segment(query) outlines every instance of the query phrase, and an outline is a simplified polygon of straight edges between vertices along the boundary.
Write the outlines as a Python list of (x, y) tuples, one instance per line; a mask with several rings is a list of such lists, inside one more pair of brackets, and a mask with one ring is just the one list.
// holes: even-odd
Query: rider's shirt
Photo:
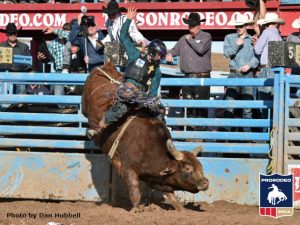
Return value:
[[(123, 45), (125, 50), (128, 57), (128, 67), (132, 62), (136, 62), (141, 56), (141, 54), (139, 51), (133, 44), (130, 39), (128, 31), (131, 22), (128, 18), (122, 26), (120, 34), (120, 38), (121, 42)], [(151, 76), (151, 84), (149, 88), (149, 96), (155, 97), (157, 94), (161, 78), (161, 73), (159, 67), (150, 67), (152, 66), (148, 67), (148, 73), (150, 70)], [(128, 80), (138, 87), (138, 85), (142, 85), (134, 79), (128, 78)], [(137, 64), (142, 65), (140, 60)], [(154, 70), (153, 72), (151, 71)]]
[(140, 55), (137, 59), (129, 63), (126, 68), (124, 75), (125, 80), (129, 79), (133, 79), (134, 80), (140, 84), (145, 87), (147, 87), (147, 83), (149, 80), (149, 79), (153, 77), (155, 71), (154, 67), (149, 61), (147, 57), (148, 56), (144, 56)]

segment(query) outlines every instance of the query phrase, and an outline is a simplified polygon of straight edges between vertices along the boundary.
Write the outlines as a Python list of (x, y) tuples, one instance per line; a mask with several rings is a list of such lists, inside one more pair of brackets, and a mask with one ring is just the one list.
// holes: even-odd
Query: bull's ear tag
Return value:
[(175, 173), (175, 169), (171, 169), (167, 167), (168, 168), (166, 168), (159, 173), (162, 177), (163, 176), (169, 175)]

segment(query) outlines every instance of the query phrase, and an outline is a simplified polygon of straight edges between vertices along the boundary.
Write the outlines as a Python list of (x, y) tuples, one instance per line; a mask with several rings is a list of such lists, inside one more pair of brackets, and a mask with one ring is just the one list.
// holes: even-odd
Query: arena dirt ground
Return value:
[[(106, 204), (98, 204), (90, 202), (52, 202), (28, 201), (22, 201), (0, 202), (0, 225), (46, 225), (50, 222), (60, 223), (64, 225), (124, 225), (201, 225), (228, 225), (232, 224), (236, 225), (240, 224), (251, 225), (264, 225), (268, 224), (273, 225), (283, 224), (288, 225), (299, 225), (300, 217), (300, 210), (295, 210), (294, 215), (290, 217), (283, 217), (278, 219), (262, 217), (258, 212), (258, 207), (241, 205), (220, 201), (210, 204), (204, 203), (185, 205), (186, 209), (181, 212), (175, 212), (168, 204), (150, 204), (144, 207), (144, 211), (137, 213), (133, 213), (129, 211), (130, 205), (117, 205), (113, 206)], [(80, 218), (54, 218), (56, 213), (65, 214), (72, 213)], [(12, 214), (8, 214), (12, 212), (15, 216), (19, 213), (23, 214), (23, 218), (11, 218)], [(29, 218), (29, 213), (37, 215), (37, 219)]]
[(212, 61), (211, 59), (212, 65), (212, 70), (215, 71), (229, 71), (229, 60), (222, 54), (212, 53)]

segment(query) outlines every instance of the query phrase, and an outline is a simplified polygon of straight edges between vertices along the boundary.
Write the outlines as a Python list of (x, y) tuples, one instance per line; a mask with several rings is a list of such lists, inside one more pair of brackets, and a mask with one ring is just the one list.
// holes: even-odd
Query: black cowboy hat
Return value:
[(127, 11), (126, 8), (122, 7), (119, 7), (119, 5), (116, 1), (112, 0), (108, 3), (107, 7), (102, 6), (104, 7), (102, 9), (103, 13), (109, 14), (107, 15), (112, 15), (117, 13), (120, 12), (125, 12)]
[(16, 25), (13, 23), (8, 23), (6, 27), (5, 33), (6, 32), (8, 34), (14, 34), (18, 32)]
[(205, 19), (200, 19), (200, 15), (197, 13), (190, 13), (189, 17), (187, 18), (189, 19), (183, 18), (183, 22), (188, 25), (191, 26), (201, 25), (200, 24), (201, 22), (205, 22), (207, 20)]

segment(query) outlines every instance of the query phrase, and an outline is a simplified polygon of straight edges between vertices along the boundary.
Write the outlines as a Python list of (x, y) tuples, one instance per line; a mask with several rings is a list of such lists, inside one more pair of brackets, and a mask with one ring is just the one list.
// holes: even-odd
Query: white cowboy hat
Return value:
[(292, 24), (292, 27), (298, 29), (296, 28), (300, 28), (300, 16), (299, 18), (294, 20)]
[(262, 25), (264, 25), (270, 23), (285, 24), (285, 21), (283, 19), (279, 18), (278, 14), (276, 13), (266, 13), (265, 18), (263, 19), (258, 20), (257, 23), (257, 24)]
[(247, 16), (246, 15), (238, 14), (237, 15), (235, 19), (233, 17), (228, 23), (228, 25), (231, 26), (239, 26), (249, 24), (253, 24), (254, 22), (253, 20), (249, 20)]

